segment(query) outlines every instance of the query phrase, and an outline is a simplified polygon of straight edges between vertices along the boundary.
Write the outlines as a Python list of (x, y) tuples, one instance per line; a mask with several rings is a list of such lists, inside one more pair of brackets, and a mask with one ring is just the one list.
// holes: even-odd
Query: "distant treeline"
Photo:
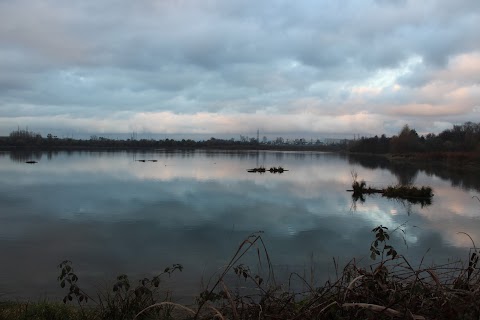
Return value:
[(261, 149), (284, 150), (307, 150), (330, 151), (341, 151), (346, 149), (347, 140), (339, 140), (338, 142), (326, 144), (319, 141), (320, 140), (308, 142), (304, 139), (285, 140), (281, 137), (273, 141), (267, 141), (265, 137), (261, 142), (254, 138), (249, 139), (241, 136), (241, 140), (229, 139), (218, 139), (213, 137), (207, 140), (198, 141), (189, 139), (176, 140), (172, 139), (162, 139), (158, 140), (152, 139), (111, 139), (94, 135), (87, 139), (62, 138), (49, 134), (43, 138), (41, 134), (26, 130), (19, 129), (12, 132), (6, 137), (0, 137), (0, 148), (24, 148), (47, 149), (97, 149), (101, 148), (112, 149), (124, 149), (167, 148), (198, 149), (202, 148), (215, 149)]
[(20, 148), (55, 149), (108, 148), (117, 149), (140, 148), (184, 148), (195, 149), (202, 148), (235, 149), (307, 150), (330, 151), (346, 151), (358, 153), (383, 154), (431, 153), (442, 152), (473, 152), (480, 153), (480, 123), (467, 122), (461, 125), (454, 125), (452, 129), (445, 130), (437, 135), (432, 133), (420, 136), (406, 124), (398, 134), (390, 138), (384, 135), (367, 138), (363, 137), (356, 140), (340, 140), (328, 144), (318, 141), (308, 141), (304, 139), (285, 140), (281, 137), (268, 142), (265, 137), (260, 141), (256, 139), (243, 137), (239, 140), (231, 139), (220, 139), (212, 138), (199, 141), (188, 139), (177, 140), (171, 139), (111, 139), (99, 136), (92, 136), (88, 139), (60, 138), (51, 134), (43, 138), (41, 134), (26, 130), (19, 129), (12, 132), (6, 137), (0, 137), (0, 148)]
[(461, 125), (454, 125), (452, 129), (445, 130), (437, 135), (431, 133), (424, 136), (419, 136), (417, 132), (406, 124), (402, 129), (398, 135), (388, 138), (384, 135), (380, 137), (376, 136), (372, 138), (363, 138), (349, 142), (348, 149), (351, 152), (381, 154), (391, 153), (395, 154), (431, 152), (480, 152), (480, 123), (467, 122)]

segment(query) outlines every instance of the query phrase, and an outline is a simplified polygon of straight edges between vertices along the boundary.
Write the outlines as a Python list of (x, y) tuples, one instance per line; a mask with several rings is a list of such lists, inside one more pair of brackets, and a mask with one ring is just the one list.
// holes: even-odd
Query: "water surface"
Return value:
[[(332, 153), (298, 152), (153, 151), (149, 152), (114, 152), (0, 153), (0, 292), (10, 299), (62, 295), (55, 280), (59, 273), (55, 266), (64, 259), (72, 260), (82, 283), (88, 288), (100, 287), (117, 274), (126, 273), (135, 278), (153, 274), (174, 263), (184, 264), (184, 272), (174, 277), (175, 295), (186, 296), (199, 292), (202, 287), (230, 258), (240, 243), (252, 232), (261, 231), (280, 282), (292, 271), (303, 273), (315, 269), (315, 276), (308, 279), (318, 284), (334, 273), (333, 258), (343, 264), (352, 258), (367, 262), (372, 235), (371, 229), (381, 224), (393, 229), (401, 225), (405, 233), (396, 232), (392, 240), (399, 252), (416, 262), (427, 252), (428, 263), (466, 257), (472, 242), (459, 232), (468, 232), (476, 242), (480, 244), (480, 203), (471, 197), (479, 195), (480, 178), (474, 174), (454, 174), (441, 170), (423, 171), (411, 166), (393, 166), (381, 160), (354, 159)], [(380, 196), (369, 196), (364, 203), (353, 203), (349, 190), (352, 170), (369, 183), (378, 187), (404, 182), (433, 186), (435, 195), (432, 206), (423, 207), (385, 199)], [(290, 171), (280, 174), (253, 174), (245, 170), (259, 165), (282, 166)], [(245, 259), (256, 268), (255, 253)], [(30, 165), (23, 161), (36, 159), (38, 164)], [(142, 159), (155, 161), (138, 162)]]

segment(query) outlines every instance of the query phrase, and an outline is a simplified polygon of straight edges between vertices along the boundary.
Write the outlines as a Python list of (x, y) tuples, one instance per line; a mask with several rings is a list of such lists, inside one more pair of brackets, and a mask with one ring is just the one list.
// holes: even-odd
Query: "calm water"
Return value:
[[(429, 249), (427, 256), (429, 262), (444, 262), (449, 258), (466, 258), (471, 240), (457, 232), (467, 232), (480, 245), (480, 203), (471, 197), (480, 194), (480, 177), (470, 174), (464, 176), (443, 170), (427, 172), (406, 166), (392, 166), (387, 163), (363, 159), (350, 159), (340, 155), (324, 153), (271, 152), (216, 152), (208, 151), (173, 152), (154, 151), (145, 153), (108, 152), (69, 152), (26, 154), (0, 153), (0, 293), (8, 298), (21, 297), (59, 296), (64, 292), (57, 288), (57, 264), (65, 259), (71, 259), (84, 287), (101, 287), (117, 274), (126, 273), (135, 278), (152, 274), (174, 263), (182, 263), (186, 270), (174, 277), (175, 294), (183, 296), (195, 293), (227, 262), (243, 239), (253, 232), (261, 230), (277, 275), (281, 279), (291, 272), (317, 271), (313, 281), (320, 282), (333, 273), (333, 256), (342, 264), (354, 257), (368, 262), (369, 247), (372, 240), (371, 229), (381, 224), (390, 228), (404, 224), (406, 247), (399, 231), (393, 241), (399, 252), (416, 262)], [(374, 196), (368, 197), (364, 203), (353, 204), (350, 193), (344, 191), (350, 187), (352, 169), (370, 184), (380, 187), (401, 181), (433, 186), (435, 195), (432, 205), (424, 208)], [(268, 167), (280, 165), (290, 170), (282, 174), (261, 174), (247, 173), (246, 169), (260, 165)], [(255, 264), (255, 254), (246, 257), (246, 262)], [(34, 165), (24, 164), (31, 158), (40, 162)], [(158, 162), (139, 162), (138, 159), (154, 159)]]

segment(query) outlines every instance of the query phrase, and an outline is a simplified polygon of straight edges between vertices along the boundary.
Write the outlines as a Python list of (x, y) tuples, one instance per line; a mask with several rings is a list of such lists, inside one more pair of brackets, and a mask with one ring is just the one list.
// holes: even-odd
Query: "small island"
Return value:
[(364, 195), (379, 194), (390, 199), (398, 199), (405, 200), (411, 203), (419, 203), (423, 205), (427, 205), (431, 204), (431, 200), (434, 196), (432, 187), (426, 186), (417, 187), (412, 185), (403, 185), (399, 184), (394, 186), (389, 186), (385, 188), (376, 188), (369, 186), (367, 187), (366, 181), (362, 180), (358, 181), (356, 173), (352, 173), (353, 180), (352, 189), (346, 190), (349, 192), (353, 192), (352, 197), (355, 199), (360, 199), (364, 201)]

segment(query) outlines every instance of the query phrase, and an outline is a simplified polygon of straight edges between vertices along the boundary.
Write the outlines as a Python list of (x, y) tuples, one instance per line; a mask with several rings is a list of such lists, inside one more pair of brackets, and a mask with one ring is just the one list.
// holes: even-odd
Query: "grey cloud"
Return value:
[[(335, 1), (277, 2), (242, 1), (198, 3), (170, 1), (113, 1), (70, 3), (52, 0), (33, 4), (28, 1), (0, 2), (0, 69), (1, 115), (15, 118), (15, 106), (19, 106), (17, 117), (34, 117), (38, 115), (68, 115), (74, 118), (95, 117), (108, 120), (111, 114), (117, 112), (136, 113), (166, 111), (175, 113), (222, 112), (252, 113), (274, 110), (280, 114), (294, 113), (304, 108), (316, 113), (343, 115), (364, 111), (389, 117), (389, 106), (401, 107), (419, 101), (446, 105), (446, 100), (426, 101), (416, 90), (436, 81), (435, 77), (457, 56), (479, 51), (480, 4), (474, 0), (423, 2), (396, 0), (374, 0), (366, 2)], [(368, 82), (382, 71), (400, 69), (412, 56), (422, 59), (406, 73), (401, 74), (377, 94), (355, 93), (358, 88), (368, 87)], [(406, 87), (400, 92), (392, 91), (394, 82)], [(308, 99), (317, 103), (302, 107), (297, 103)], [(465, 87), (476, 80), (465, 77)]]
[(398, 83), (403, 86), (407, 86), (411, 88), (420, 87), (424, 86), (432, 80), (433, 72), (432, 68), (428, 67), (423, 64), (418, 64), (420, 65), (415, 66), (412, 71), (402, 76), (398, 77)]
[(398, 6), (401, 5), (405, 5), (407, 1), (408, 0), (375, 0), (375, 2), (381, 5), (394, 5)]

